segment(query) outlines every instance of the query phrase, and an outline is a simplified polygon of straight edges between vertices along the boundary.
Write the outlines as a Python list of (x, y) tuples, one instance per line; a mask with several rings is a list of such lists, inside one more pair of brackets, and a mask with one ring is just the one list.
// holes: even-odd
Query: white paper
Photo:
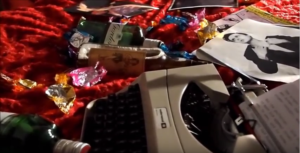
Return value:
[(249, 106), (249, 103), (245, 102), (239, 105), (240, 108), (246, 119), (251, 119), (258, 120), (254, 129), (257, 136), (270, 151), (270, 153), (299, 153), (299, 80), (295, 81), (295, 82), (278, 87), (252, 100), (255, 105)]
[[(299, 58), (294, 60), (294, 66), (283, 64), (277, 60), (284, 58), (282, 56), (276, 57), (278, 59), (272, 59), (266, 56), (267, 54), (272, 53), (273, 55), (278, 53), (286, 55), (287, 52), (299, 53), (299, 49), (289, 50), (278, 48), (281, 44), (278, 44), (278, 39), (276, 38), (272, 40), (273, 46), (265, 41), (271, 41), (267, 39), (267, 37), (282, 36), (288, 36), (295, 37), (299, 38), (300, 30), (298, 29), (282, 27), (277, 26), (252, 20), (248, 19), (244, 19), (244, 20), (238, 23), (207, 43), (197, 50), (199, 53), (203, 51), (208, 54), (220, 61), (227, 64), (253, 77), (261, 79), (266, 80), (276, 81), (289, 83), (299, 79)], [(222, 36), (229, 33), (243, 33), (247, 34), (251, 36), (255, 39), (260, 41), (264, 41), (265, 44), (272, 46), (263, 48), (259, 46), (255, 46), (245, 43), (225, 41)], [(260, 60), (272, 64), (271, 72), (266, 72), (266, 70), (262, 70), (262, 68), (270, 71), (271, 66), (267, 66), (266, 64), (255, 64), (253, 60), (249, 60), (245, 57), (246, 49), (248, 47), (247, 53), (249, 53), (249, 48), (256, 48), (256, 55), (261, 54), (266, 59)], [(291, 59), (284, 59), (285, 62), (291, 62)], [(279, 38), (281, 39), (279, 41), (285, 41), (287, 40)], [(254, 54), (253, 50), (255, 49), (250, 49)], [(292, 43), (296, 45), (295, 46), (300, 44)], [(250, 57), (253, 59), (254, 55)], [(271, 51), (268, 51), (270, 47)]]

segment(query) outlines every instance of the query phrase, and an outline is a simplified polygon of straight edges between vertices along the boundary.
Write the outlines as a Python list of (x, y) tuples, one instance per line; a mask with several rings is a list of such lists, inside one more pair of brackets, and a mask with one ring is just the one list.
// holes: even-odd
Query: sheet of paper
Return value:
[(249, 106), (249, 103), (245, 102), (239, 105), (240, 108), (244, 115), (246, 119), (252, 119), (257, 120), (256, 127), (255, 125), (254, 130), (257, 136), (270, 151), (270, 153), (294, 153), (299, 152), (299, 80), (276, 88), (252, 100), (255, 105)]
[(248, 75), (259, 79), (273, 81), (289, 83), (299, 79), (299, 34), (300, 30), (298, 29), (277, 26), (268, 23), (264, 23), (248, 19), (244, 19), (230, 28), (199, 48), (196, 52), (204, 52), (208, 54), (212, 57), (231, 67)]

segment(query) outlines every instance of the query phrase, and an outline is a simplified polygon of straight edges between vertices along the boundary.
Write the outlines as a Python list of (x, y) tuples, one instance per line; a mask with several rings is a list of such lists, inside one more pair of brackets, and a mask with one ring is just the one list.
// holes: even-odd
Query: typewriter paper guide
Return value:
[(248, 101), (247, 101), (240, 104), (239, 106), (245, 117), (245, 118), (250, 119), (257, 120), (257, 122), (254, 130), (257, 135), (266, 147), (269, 149), (270, 153), (286, 153), (299, 152), (299, 80), (295, 81), (295, 82), (283, 85), (276, 88), (258, 97), (251, 99), (254, 105), (250, 106)]
[[(220, 61), (251, 76), (259, 79), (289, 83), (299, 79), (299, 34), (300, 30), (298, 29), (282, 27), (266, 23), (263, 23), (249, 19), (245, 19), (238, 23), (208, 42), (199, 49)], [(239, 39), (233, 38), (234, 37), (238, 37)], [(230, 34), (229, 36), (225, 34)]]

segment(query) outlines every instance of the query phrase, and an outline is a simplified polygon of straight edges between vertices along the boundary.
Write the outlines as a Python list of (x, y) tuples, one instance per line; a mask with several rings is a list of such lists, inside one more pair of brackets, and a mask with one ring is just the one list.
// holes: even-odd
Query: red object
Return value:
[[(74, 4), (78, 2), (67, 0), (43, 0), (27, 1), (21, 5), (18, 0), (3, 0), (12, 10), (0, 11), (0, 73), (3, 73), (15, 79), (22, 78), (30, 79), (46, 86), (54, 84), (54, 75), (66, 71), (69, 67), (63, 64), (63, 60), (57, 47), (62, 47), (67, 44), (61, 36), (76, 24), (78, 20), (78, 16), (73, 16), (63, 11), (63, 8)], [(15, 90), (12, 85), (0, 78), (0, 111), (4, 111), (20, 113), (35, 113), (43, 116), (57, 123), (63, 130), (67, 139), (79, 139), (84, 109), (84, 108), (90, 101), (118, 91), (132, 82), (135, 78), (123, 78), (119, 76), (111, 76), (107, 75), (100, 84), (94, 86), (89, 88), (76, 88), (77, 98), (69, 115), (62, 114), (55, 104), (47, 98), (44, 92), (44, 88), (40, 87), (29, 90)], [(184, 50), (191, 51), (201, 46), (195, 33), (189, 29), (184, 32), (179, 32), (174, 24), (164, 25), (156, 27), (148, 37), (159, 39), (167, 43), (171, 43), (181, 39), (184, 45)], [(293, 21), (299, 24), (299, 0), (290, 1), (284, 0), (280, 3), (278, 1), (270, 0), (256, 5), (268, 11), (289, 18)], [(161, 8), (160, 10), (147, 13), (144, 15), (137, 16), (130, 20), (131, 24), (138, 24), (144, 28), (150, 25), (152, 21), (158, 22), (166, 13), (167, 8), (170, 6), (171, 0), (152, 0), (150, 4)], [(238, 10), (238, 8), (213, 8), (207, 10), (207, 19), (213, 21), (225, 16)], [(237, 75), (227, 68), (219, 67), (219, 71), (222, 77), (227, 84), (231, 83)], [(149, 2), (146, 0), (138, 0), (138, 2)], [(278, 84), (271, 83), (272, 88)], [(174, 11), (169, 14), (175, 14), (178, 12)], [(105, 19), (96, 19), (100, 21)], [(189, 11), (195, 12), (194, 9)]]

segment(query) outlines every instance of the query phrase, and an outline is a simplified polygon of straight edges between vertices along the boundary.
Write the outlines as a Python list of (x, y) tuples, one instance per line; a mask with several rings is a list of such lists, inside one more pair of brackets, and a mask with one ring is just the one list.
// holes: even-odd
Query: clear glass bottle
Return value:
[(90, 145), (85, 143), (74, 141), (69, 140), (61, 139), (61, 133), (56, 125), (45, 119), (37, 115), (28, 114), (20, 115), (11, 115), (2, 120), (0, 126), (0, 153), (35, 153), (33, 152), (41, 153), (88, 153), (89, 149), (90, 149)]
[(93, 36), (93, 40), (91, 42), (110, 45), (129, 46), (133, 46), (154, 47), (159, 47), (161, 43), (161, 41), (160, 40), (150, 39), (145, 38), (144, 35), (142, 28), (138, 26), (134, 25), (126, 25), (118, 23), (110, 22), (100, 22), (85, 20), (83, 17), (79, 22), (77, 26), (77, 30), (87, 33)]

